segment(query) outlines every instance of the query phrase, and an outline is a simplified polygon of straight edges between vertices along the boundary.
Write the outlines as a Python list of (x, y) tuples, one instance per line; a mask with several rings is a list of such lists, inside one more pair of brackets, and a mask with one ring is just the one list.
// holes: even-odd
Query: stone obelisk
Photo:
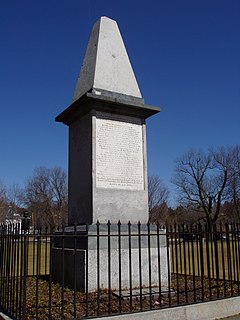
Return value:
[[(156, 239), (151, 239), (151, 247), (146, 236), (148, 213), (147, 161), (146, 150), (146, 118), (159, 112), (159, 108), (146, 105), (140, 91), (120, 33), (116, 22), (106, 17), (101, 17), (94, 25), (76, 87), (72, 104), (64, 111), (56, 117), (56, 121), (61, 122), (69, 126), (69, 225), (64, 232), (70, 236), (65, 238), (65, 249), (62, 250), (61, 238), (55, 237), (55, 243), (52, 256), (53, 262), (53, 281), (62, 283), (61, 275), (64, 269), (64, 283), (70, 287), (76, 285), (78, 290), (85, 291), (92, 291), (109, 286), (109, 278), (106, 270), (111, 267), (111, 289), (118, 289), (120, 275), (122, 288), (128, 288), (130, 278), (133, 287), (139, 287), (139, 252), (141, 252), (142, 286), (149, 286), (149, 260), (152, 265), (151, 285), (157, 285), (159, 273), (155, 270), (160, 270), (162, 285), (167, 286), (168, 281), (167, 264), (167, 254), (165, 234), (161, 237), (161, 254), (158, 249)], [(116, 233), (116, 223), (121, 220), (121, 246), (114, 236), (110, 237), (105, 223), (111, 220), (111, 232)], [(72, 224), (79, 224), (77, 231), (79, 238), (76, 251), (76, 244), (70, 241), (74, 237)], [(139, 239), (137, 221), (142, 223), (143, 236), (140, 244), (136, 239)], [(86, 228), (87, 237), (81, 239), (81, 232), (85, 224), (91, 225)], [(131, 241), (128, 232), (128, 221), (131, 221)], [(132, 267), (130, 277), (129, 256), (131, 251)], [(63, 252), (67, 264), (63, 267), (61, 263), (63, 259)], [(97, 221), (101, 222), (101, 229), (96, 229)], [(157, 264), (161, 255), (161, 267)], [(120, 263), (122, 272), (118, 272)]]
[(109, 220), (113, 223), (119, 221), (123, 223), (140, 221), (145, 224), (148, 219), (147, 157), (146, 152), (146, 134), (145, 119), (159, 112), (159, 108), (146, 105), (140, 91), (118, 27), (115, 21), (106, 17), (102, 17), (94, 24), (76, 87), (72, 103), (66, 110), (56, 117), (56, 121), (61, 122), (69, 126), (69, 224), (91, 224), (99, 221), (104, 223)]

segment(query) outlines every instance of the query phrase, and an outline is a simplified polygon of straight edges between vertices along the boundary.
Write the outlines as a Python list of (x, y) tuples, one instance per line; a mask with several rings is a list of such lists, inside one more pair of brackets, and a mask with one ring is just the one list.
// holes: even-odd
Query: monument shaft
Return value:
[(148, 199), (146, 143), (146, 132), (145, 119), (158, 112), (158, 108), (145, 105), (138, 86), (135, 76), (116, 22), (106, 17), (103, 17), (94, 25), (76, 87), (72, 104), (55, 119), (69, 126), (69, 224), (79, 224), (100, 222), (104, 223), (110, 220), (115, 224), (119, 219), (123, 223), (140, 221), (145, 224), (148, 220)]
[[(69, 225), (64, 232), (71, 238), (71, 225), (87, 224), (93, 226), (99, 222), (104, 225), (109, 220), (113, 225), (119, 222), (119, 226), (128, 230), (128, 222), (135, 224), (141, 222), (147, 229), (148, 213), (148, 192), (146, 138), (146, 130), (145, 119), (159, 112), (159, 108), (146, 105), (140, 91), (116, 22), (103, 16), (94, 25), (75, 91), (72, 104), (55, 119), (69, 126)], [(166, 242), (161, 242), (161, 248), (154, 246), (152, 241), (141, 244), (141, 237), (146, 239), (146, 234), (141, 235), (138, 229), (133, 230), (131, 234), (121, 234), (117, 239), (118, 246), (113, 246), (116, 236), (110, 236), (108, 229), (102, 230), (101, 235), (95, 230), (90, 231), (87, 226), (86, 238), (77, 247), (73, 237), (65, 249), (62, 243), (56, 243), (53, 249), (53, 258), (56, 269), (54, 273), (54, 281), (62, 281), (59, 277), (58, 266), (64, 255), (68, 263), (65, 269), (67, 286), (73, 287), (75, 279), (78, 290), (84, 291), (86, 287), (94, 291), (99, 286), (95, 280), (100, 278), (102, 287), (107, 288), (110, 282), (106, 277), (106, 267), (114, 271), (113, 289), (119, 285), (117, 278), (121, 277), (122, 285), (127, 288), (129, 284), (129, 276), (134, 287), (150, 285), (157, 285), (156, 271), (152, 277), (152, 283), (150, 283), (151, 273), (148, 262), (150, 262), (153, 270), (159, 270), (162, 280), (162, 284), (167, 285), (168, 277), (166, 271), (167, 259)], [(91, 247), (91, 236), (99, 244), (108, 238), (108, 247), (100, 246)], [(75, 267), (77, 279), (71, 276)], [(166, 262), (160, 266), (158, 262), (160, 258)], [(116, 273), (121, 264), (123, 272)], [(75, 233), (81, 238), (82, 234), (80, 230)], [(144, 276), (137, 275), (140, 268)], [(139, 245), (133, 245), (137, 238)], [(97, 271), (101, 275), (96, 279)], [(131, 257), (132, 265), (130, 265), (129, 257)], [(150, 233), (147, 239), (151, 238)]]
[[(136, 221), (147, 222), (148, 218), (147, 162), (146, 155), (146, 131), (145, 120), (138, 116), (110, 113), (105, 111), (93, 109), (69, 126), (69, 224), (105, 222), (109, 220), (114, 223), (120, 221), (126, 224), (129, 220)], [(111, 108), (114, 110), (114, 103)]]

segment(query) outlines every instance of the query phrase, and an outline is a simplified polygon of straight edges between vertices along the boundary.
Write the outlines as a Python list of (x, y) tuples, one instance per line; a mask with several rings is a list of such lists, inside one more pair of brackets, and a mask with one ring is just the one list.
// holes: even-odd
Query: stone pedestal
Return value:
[(53, 266), (53, 281), (62, 283), (62, 271), (65, 270), (64, 277), (64, 282), (65, 286), (72, 288), (76, 287), (77, 290), (91, 292), (100, 289), (110, 289), (116, 291), (125, 290), (131, 288), (139, 288), (141, 285), (145, 287), (159, 287), (159, 283), (162, 289), (167, 288), (169, 279), (168, 270), (169, 265), (167, 252), (166, 239), (166, 235), (164, 230), (157, 231), (156, 226), (151, 225), (148, 233), (148, 225), (142, 225), (140, 234), (137, 225), (132, 225), (130, 234), (128, 225), (121, 225), (121, 233), (118, 232), (118, 225), (113, 225), (109, 228), (105, 225), (100, 225), (98, 232), (96, 226), (90, 226), (88, 233), (79, 230), (80, 226), (74, 234), (71, 228), (67, 228), (64, 235), (64, 243), (65, 249), (62, 250), (63, 241), (61, 233), (56, 239), (53, 250), (53, 258), (55, 262)]

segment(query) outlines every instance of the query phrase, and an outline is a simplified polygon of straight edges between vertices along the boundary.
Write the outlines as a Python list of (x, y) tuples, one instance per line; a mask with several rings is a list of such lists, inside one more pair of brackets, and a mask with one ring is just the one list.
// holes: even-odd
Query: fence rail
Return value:
[(106, 224), (66, 227), (56, 230), (49, 228), (32, 228), (23, 230), (19, 225), (0, 225), (0, 309), (14, 319), (77, 319), (116, 314), (136, 312), (147, 310), (170, 307), (232, 297), (240, 294), (239, 274), (240, 258), (240, 230), (238, 225), (232, 224), (208, 226), (174, 226), (162, 227), (157, 225), (125, 224)]

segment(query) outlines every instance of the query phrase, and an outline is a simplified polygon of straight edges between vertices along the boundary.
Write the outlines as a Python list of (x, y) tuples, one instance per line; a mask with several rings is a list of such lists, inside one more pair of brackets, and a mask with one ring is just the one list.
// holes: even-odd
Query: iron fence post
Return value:
[(27, 235), (29, 230), (30, 222), (30, 218), (28, 215), (27, 211), (26, 210), (22, 219), (22, 228), (24, 240), (23, 245), (24, 245), (23, 252), (23, 295), (22, 314), (22, 319), (24, 320), (26, 317), (26, 300), (27, 276)]

